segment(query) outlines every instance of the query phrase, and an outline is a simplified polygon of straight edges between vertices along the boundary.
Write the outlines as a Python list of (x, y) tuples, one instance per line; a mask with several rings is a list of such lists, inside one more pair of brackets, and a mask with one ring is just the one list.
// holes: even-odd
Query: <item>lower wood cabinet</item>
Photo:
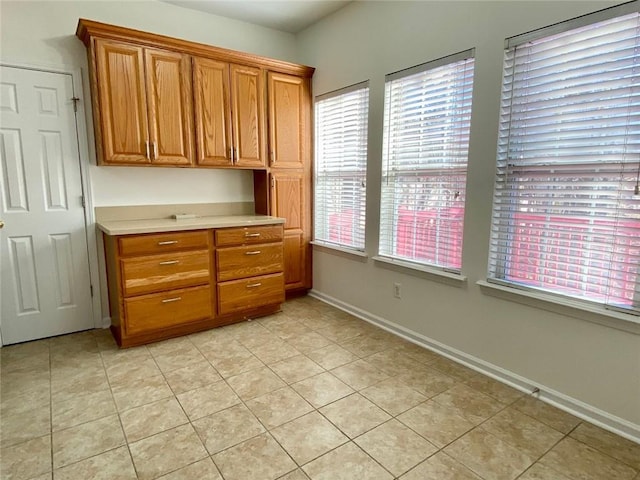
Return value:
[(240, 321), (276, 312), (284, 300), (283, 227), (279, 224), (250, 227), (238, 227), (192, 231), (116, 236), (104, 235), (113, 334), (121, 348), (137, 345)]

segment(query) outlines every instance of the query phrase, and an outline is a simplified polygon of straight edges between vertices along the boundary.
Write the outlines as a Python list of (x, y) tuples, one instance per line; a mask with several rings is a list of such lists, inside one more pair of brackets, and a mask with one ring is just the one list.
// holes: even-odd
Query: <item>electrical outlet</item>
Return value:
[(393, 291), (394, 297), (400, 299), (401, 297), (401, 284), (399, 283), (394, 283), (393, 286)]

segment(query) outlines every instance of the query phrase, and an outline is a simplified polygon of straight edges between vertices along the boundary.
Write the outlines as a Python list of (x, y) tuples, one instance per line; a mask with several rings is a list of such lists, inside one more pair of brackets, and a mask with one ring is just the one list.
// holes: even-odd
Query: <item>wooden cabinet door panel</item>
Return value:
[(152, 163), (170, 165), (189, 165), (193, 164), (192, 127), (192, 109), (190, 64), (189, 55), (154, 49), (145, 49), (145, 53), (150, 133), (150, 139), (152, 146)]
[(306, 250), (303, 232), (298, 230), (290, 230), (285, 233), (284, 242), (284, 268), (285, 288), (289, 289), (306, 288)]
[(196, 160), (197, 165), (218, 166), (232, 166), (230, 149), (232, 149), (229, 80), (229, 64), (203, 58), (193, 57), (194, 83), (194, 99), (197, 155)]
[(99, 118), (102, 140), (102, 158), (98, 161), (105, 164), (141, 164), (150, 163), (147, 143), (148, 137), (143, 48), (118, 42), (96, 40), (95, 45), (99, 102), (100, 109)]
[(285, 232), (289, 229), (304, 229), (305, 222), (304, 213), (306, 209), (304, 190), (304, 173), (295, 171), (291, 172), (272, 171), (272, 176), (271, 215), (284, 218), (286, 219), (284, 226)]
[(264, 128), (263, 111), (264, 106), (263, 93), (263, 73), (261, 69), (237, 65), (231, 65), (230, 69), (231, 79), (231, 107), (233, 119), (235, 157), (234, 161), (237, 166), (252, 167), (260, 167), (265, 165), (263, 132)]
[(290, 168), (303, 168), (305, 163), (305, 144), (307, 124), (307, 108), (308, 96), (306, 80), (300, 77), (270, 72), (268, 78), (269, 147), (271, 167)]
[(307, 221), (305, 214), (307, 210), (304, 171), (284, 171), (272, 170), (271, 174), (272, 178), (271, 205), (271, 215), (285, 218), (284, 231), (284, 261), (285, 287), (289, 290), (307, 287), (307, 259), (306, 255), (307, 243), (307, 236), (305, 232)]

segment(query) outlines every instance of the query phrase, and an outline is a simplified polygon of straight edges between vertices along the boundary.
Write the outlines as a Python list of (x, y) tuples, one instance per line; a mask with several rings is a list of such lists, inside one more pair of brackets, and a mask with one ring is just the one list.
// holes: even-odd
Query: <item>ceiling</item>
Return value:
[(227, 1), (219, 0), (160, 0), (168, 3), (212, 14), (231, 18), (291, 33), (297, 33), (326, 16), (338, 10), (348, 4), (351, 0), (297, 0), (272, 1), (236, 0)]

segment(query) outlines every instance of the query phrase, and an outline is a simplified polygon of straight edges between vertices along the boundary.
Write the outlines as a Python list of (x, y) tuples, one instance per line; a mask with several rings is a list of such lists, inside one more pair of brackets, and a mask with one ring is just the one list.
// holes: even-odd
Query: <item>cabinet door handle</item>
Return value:
[(234, 151), (233, 147), (229, 147), (229, 157), (232, 164), (234, 163)]
[(248, 284), (247, 283), (246, 288), (256, 288), (261, 286), (263, 284), (259, 283), (256, 283), (252, 284)]
[(183, 299), (180, 297), (175, 297), (173, 298), (164, 299), (163, 298), (162, 303), (169, 303), (179, 301)]
[(160, 246), (176, 244), (179, 242), (177, 240), (173, 240), (171, 241), (159, 241), (158, 244)]
[(258, 233), (245, 233), (244, 237), (258, 237), (262, 234)]
[(147, 159), (151, 160), (150, 153), (150, 146), (148, 141), (145, 141), (146, 157)]
[(245, 255), (257, 255), (261, 253), (262, 252), (258, 250), (256, 251), (249, 251), (245, 252)]
[(153, 145), (154, 159), (158, 159), (158, 149), (157, 142), (153, 142)]
[(174, 265), (179, 263), (179, 261), (177, 260), (174, 260), (170, 261), (165, 261), (159, 262), (159, 265)]

